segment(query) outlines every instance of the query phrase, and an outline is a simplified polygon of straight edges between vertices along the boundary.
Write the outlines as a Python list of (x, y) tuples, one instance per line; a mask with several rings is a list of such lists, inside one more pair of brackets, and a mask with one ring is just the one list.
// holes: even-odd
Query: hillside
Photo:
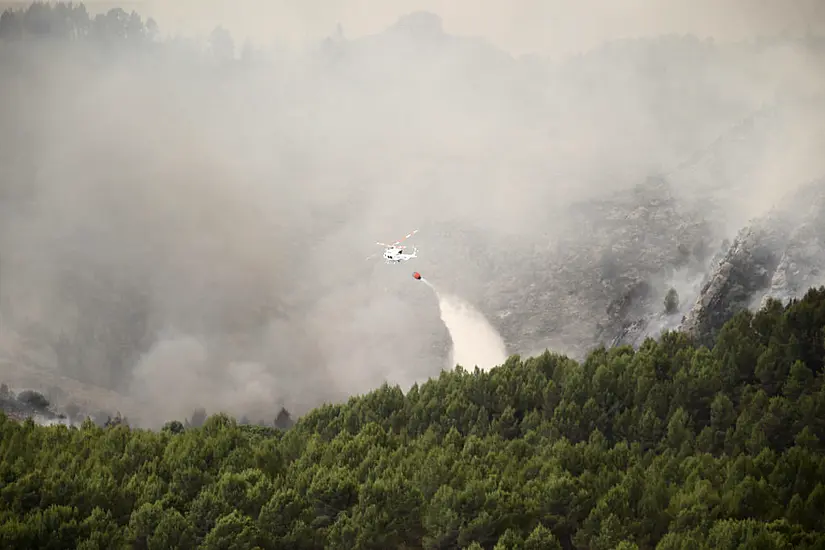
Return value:
[(198, 429), (171, 422), (161, 431), (144, 431), (117, 424), (102, 429), (88, 421), (79, 428), (13, 422), (0, 415), (1, 544), (10, 548), (316, 548), (539, 549), (822, 548), (825, 543), (825, 461), (823, 455), (825, 436), (825, 286), (786, 306), (770, 299), (759, 313), (741, 312), (724, 325), (714, 348), (697, 347), (683, 334), (668, 332), (661, 341), (647, 340), (637, 352), (628, 346), (594, 351), (581, 363), (550, 352), (526, 360), (515, 356), (490, 372), (455, 370), (403, 393), (396, 387), (386, 386), (340, 405), (327, 405), (310, 412), (287, 432), (241, 425), (227, 415), (213, 415)]

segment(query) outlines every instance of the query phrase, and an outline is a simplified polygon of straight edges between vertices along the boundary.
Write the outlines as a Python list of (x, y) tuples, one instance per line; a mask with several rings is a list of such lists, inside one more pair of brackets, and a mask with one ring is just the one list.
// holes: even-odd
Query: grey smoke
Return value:
[[(385, 381), (404, 385), (437, 374), (449, 356), (450, 340), (435, 299), (415, 287), (408, 268), (363, 261), (378, 240), (393, 240), (419, 227), (417, 270), (432, 275), (442, 293), (460, 296), (480, 310), (515, 352), (574, 349), (590, 328), (563, 313), (587, 298), (583, 284), (594, 272), (579, 273), (568, 287), (540, 287), (537, 277), (579, 254), (574, 244), (591, 238), (588, 227), (603, 214), (588, 201), (629, 189), (650, 176), (665, 173), (687, 208), (704, 203), (716, 243), (768, 208), (784, 192), (825, 171), (823, 46), (796, 38), (730, 43), (726, 37), (756, 36), (742, 17), (713, 22), (709, 10), (681, 8), (683, 18), (724, 30), (715, 36), (640, 38), (677, 30), (663, 12), (652, 9), (639, 28), (626, 17), (589, 39), (596, 49), (572, 58), (556, 55), (567, 47), (526, 58), (493, 46), (503, 41), (470, 38), (470, 13), (491, 30), (501, 8), (441, 4), (434, 14), (384, 11), (356, 32), (344, 20), (342, 37), (320, 16), (287, 48), (243, 49), (243, 23), (232, 25), (240, 62), (230, 67), (206, 58), (197, 64), (188, 53), (205, 43), (180, 40), (175, 47), (152, 46), (139, 55), (111, 52), (110, 64), (100, 49), (59, 51), (16, 45), (0, 48), (4, 101), (0, 106), (0, 294), (3, 353), (14, 357), (0, 374), (21, 377), (64, 376), (123, 396), (121, 412), (150, 426), (190, 414), (195, 406), (270, 419), (283, 407), (298, 415), (323, 402), (370, 390)], [(176, 16), (196, 13), (193, 4), (154, 2), (140, 8), (142, 16), (156, 16), (163, 33), (177, 33)], [(660, 277), (662, 292), (675, 285), (684, 305), (695, 299), (699, 279), (694, 272)], [(558, 23), (565, 12), (520, 5), (520, 25), (537, 13)], [(289, 14), (267, 5), (254, 18), (278, 22), (315, 16)], [(622, 267), (639, 254), (639, 248), (629, 247), (604, 261)], [(753, 31), (779, 22), (761, 15)], [(763, 114), (740, 133), (735, 129), (755, 113)], [(713, 153), (692, 164), (693, 154), (707, 149)]]

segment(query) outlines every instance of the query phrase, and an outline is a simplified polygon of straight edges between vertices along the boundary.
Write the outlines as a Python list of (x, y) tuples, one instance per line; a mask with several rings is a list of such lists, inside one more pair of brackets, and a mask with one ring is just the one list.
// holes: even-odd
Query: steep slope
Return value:
[[(709, 146), (666, 176), (604, 200), (579, 202), (575, 210), (583, 213), (575, 223), (581, 228), (580, 241), (570, 240), (548, 254), (547, 266), (542, 270), (565, 274), (541, 285), (547, 300), (540, 302), (547, 312), (542, 327), (551, 348), (579, 355), (594, 345), (639, 345), (646, 336), (656, 337), (663, 330), (680, 328), (705, 342), (736, 311), (761, 305), (767, 295), (788, 299), (819, 283), (825, 250), (822, 240), (824, 180), (798, 180), (800, 176), (825, 173), (825, 161), (815, 145), (825, 145), (825, 101), (821, 96), (777, 103), (756, 112), (724, 133)], [(663, 300), (668, 288), (676, 289), (680, 304), (675, 312), (664, 313)], [(788, 160), (786, 171), (777, 174), (778, 159)], [(578, 315), (587, 311), (586, 319), (596, 319), (595, 325)], [(536, 302), (525, 298), (522, 308)]]
[(772, 273), (778, 266), (782, 250), (787, 242), (787, 235), (768, 222), (743, 229), (737, 237), (723, 258), (713, 267), (695, 303), (683, 320), (680, 329), (704, 343), (710, 344), (710, 337), (735, 313), (750, 306), (758, 292), (765, 290), (770, 282)]
[(770, 297), (786, 303), (793, 298), (799, 298), (808, 288), (825, 283), (825, 237), (825, 178), (813, 182), (788, 197), (767, 215), (755, 220), (751, 225), (741, 230), (728, 251), (712, 267), (696, 301), (679, 328), (704, 343), (709, 344), (724, 322), (741, 309), (764, 306)]
[[(696, 211), (692, 211), (675, 200), (665, 181), (652, 179), (627, 193), (617, 193), (612, 197), (580, 204), (571, 209), (569, 224), (580, 229), (536, 254), (528, 264), (514, 262), (512, 277), (520, 283), (521, 293), (512, 295), (501, 292), (501, 280), (490, 284), (487, 304), (499, 321), (499, 327), (511, 347), (529, 353), (545, 346), (580, 357), (596, 344), (612, 342), (622, 331), (627, 323), (657, 312), (667, 290), (675, 279), (687, 279), (703, 271), (709, 252), (714, 228)], [(528, 275), (531, 266), (534, 274)]]

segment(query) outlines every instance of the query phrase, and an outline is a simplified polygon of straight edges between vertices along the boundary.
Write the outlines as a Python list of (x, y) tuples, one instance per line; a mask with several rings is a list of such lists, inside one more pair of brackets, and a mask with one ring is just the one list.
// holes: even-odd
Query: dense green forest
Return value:
[(825, 286), (784, 307), (774, 300), (758, 312), (743, 311), (726, 323), (712, 349), (694, 346), (683, 334), (670, 332), (641, 346), (594, 350), (582, 364), (550, 352), (526, 360), (516, 356), (489, 372), (457, 368), (404, 393), (387, 385), (343, 404), (320, 406), (286, 431), (240, 424), (226, 415), (212, 415), (198, 428), (171, 421), (161, 432), (132, 429), (121, 423), (102, 428), (89, 421), (79, 428), (18, 423), (2, 417), (0, 544), (5, 548), (206, 548), (339, 549), (438, 548), (553, 549), (825, 548), (825, 461), (822, 453), (825, 434)]

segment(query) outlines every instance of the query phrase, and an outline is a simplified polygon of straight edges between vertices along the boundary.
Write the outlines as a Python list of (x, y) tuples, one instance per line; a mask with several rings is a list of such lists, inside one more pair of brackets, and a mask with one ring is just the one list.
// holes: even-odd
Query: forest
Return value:
[(525, 359), (515, 356), (488, 372), (457, 368), (404, 392), (388, 385), (340, 404), (320, 406), (286, 430), (241, 424), (224, 413), (209, 416), (199, 428), (173, 421), (157, 432), (115, 423), (103, 428), (88, 420), (80, 427), (46, 426), (0, 418), (0, 545), (5, 548), (406, 549), (566, 549), (825, 548), (825, 464), (822, 441), (825, 437), (825, 286), (785, 305), (773, 300), (758, 312), (742, 311), (724, 325), (711, 349), (693, 344), (683, 333), (665, 332), (659, 340), (647, 339), (638, 351), (628, 346), (595, 349), (581, 363), (551, 352)]

